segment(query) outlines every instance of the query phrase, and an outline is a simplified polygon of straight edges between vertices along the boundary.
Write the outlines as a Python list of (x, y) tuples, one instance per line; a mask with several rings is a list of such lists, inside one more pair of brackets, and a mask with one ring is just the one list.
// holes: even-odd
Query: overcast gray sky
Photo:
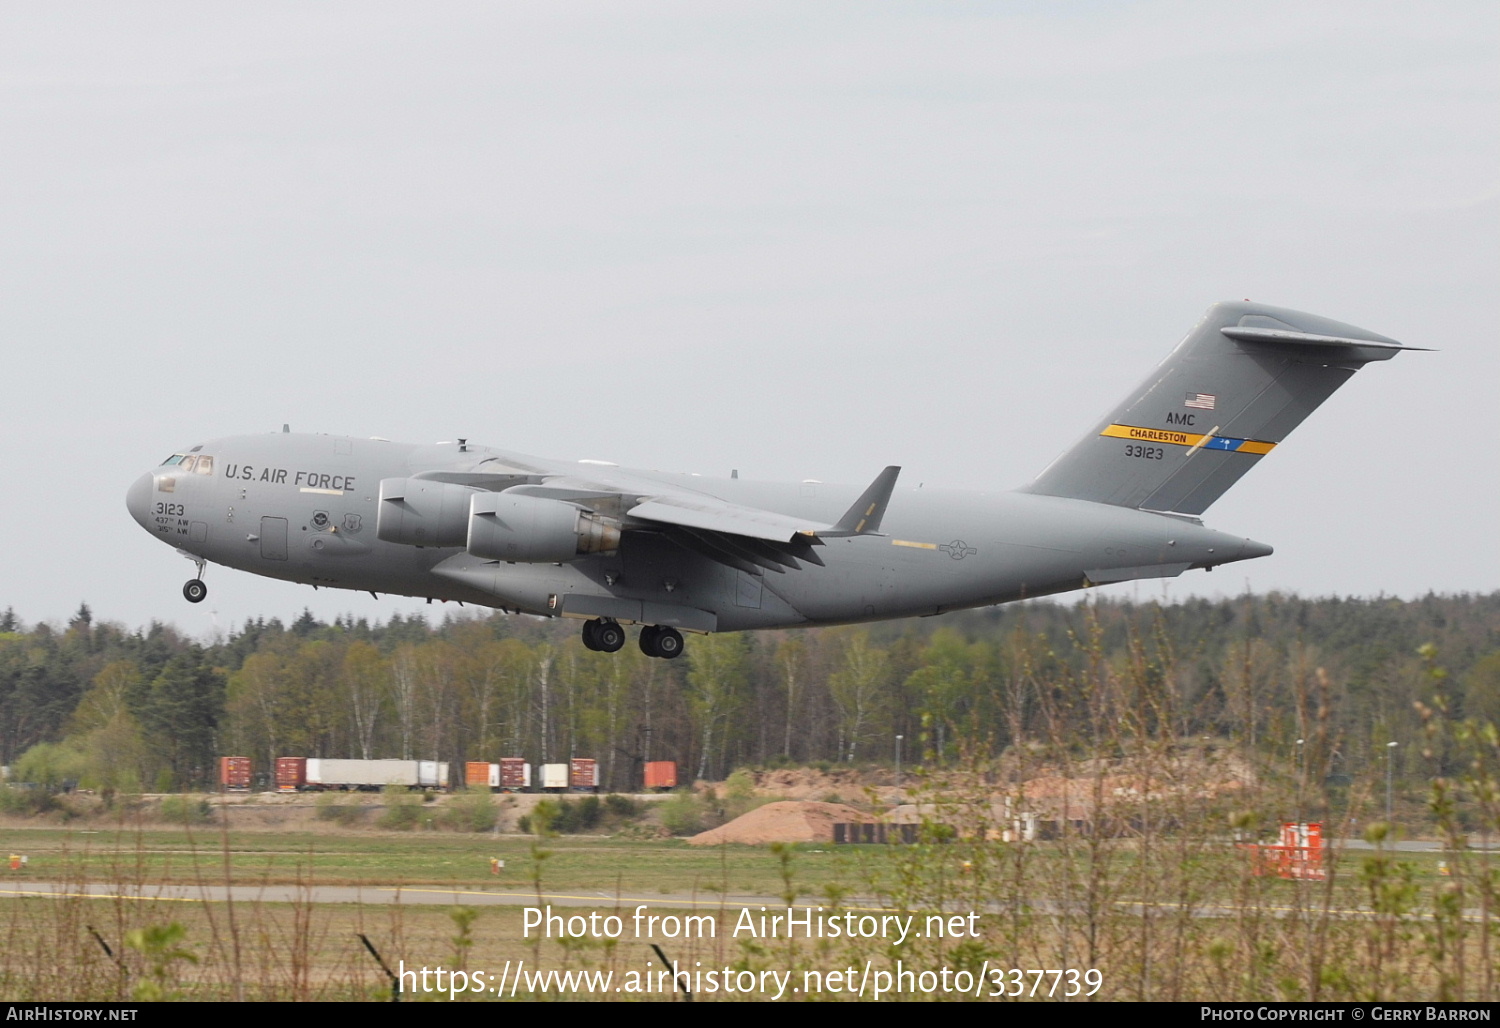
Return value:
[(427, 442), (459, 436), (520, 451), (678, 470), (863, 483), (888, 462), (904, 465), (903, 481), (983, 488), (1021, 486), (1119, 400), (1215, 300), (1249, 298), (1335, 317), (1440, 353), (1405, 355), (1362, 371), (1206, 515), (1207, 524), (1277, 546), (1272, 558), (1109, 594), (1153, 596), (1279, 589), (1313, 595), (1396, 595), (1500, 589), (1496, 538), (1500, 293), (1500, 5), (1490, 2), (1382, 3), (486, 3), (0, 3), (0, 342), (4, 355), (0, 600), (28, 621), (65, 618), (85, 599), (100, 617), (136, 626), (160, 618), (195, 633), (300, 611), (382, 617), (420, 603), (322, 591), (211, 568), (209, 601), (193, 609), (178, 592), (192, 566), (140, 530), (123, 509), (127, 484), (170, 452), (221, 435), (292, 428)]

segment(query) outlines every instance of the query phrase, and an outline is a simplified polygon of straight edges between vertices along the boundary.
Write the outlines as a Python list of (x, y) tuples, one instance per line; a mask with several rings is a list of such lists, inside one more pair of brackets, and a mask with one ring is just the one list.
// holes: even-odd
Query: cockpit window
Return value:
[(185, 455), (181, 454), (174, 454), (162, 462), (162, 466), (171, 466), (181, 464)]
[(186, 456), (181, 462), (180, 469), (186, 472), (190, 472), (194, 469), (194, 465), (197, 458), (190, 456)]
[(200, 475), (211, 475), (213, 471), (213, 457), (208, 455), (201, 455), (197, 457), (196, 473)]

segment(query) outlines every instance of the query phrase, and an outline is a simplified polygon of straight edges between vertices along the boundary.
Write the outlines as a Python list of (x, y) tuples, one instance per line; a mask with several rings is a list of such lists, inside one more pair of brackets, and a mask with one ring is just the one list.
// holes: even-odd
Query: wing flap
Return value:
[(901, 469), (897, 466), (887, 466), (834, 525), (762, 509), (747, 507), (705, 495), (668, 493), (645, 498), (627, 511), (630, 516), (702, 532), (719, 533), (786, 545), (800, 538), (805, 540), (821, 536), (833, 538), (877, 533)]
[(814, 521), (738, 505), (708, 497), (666, 494), (648, 499), (627, 510), (629, 516), (684, 528), (742, 536), (785, 544), (799, 535), (811, 535), (832, 531), (833, 526)]

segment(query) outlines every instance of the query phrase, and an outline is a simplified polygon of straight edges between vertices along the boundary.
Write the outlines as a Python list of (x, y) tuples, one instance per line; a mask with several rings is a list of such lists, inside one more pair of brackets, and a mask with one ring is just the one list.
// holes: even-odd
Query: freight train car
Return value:
[(543, 764), (540, 769), (540, 786), (542, 791), (553, 792), (598, 792), (599, 774), (597, 761), (590, 758), (573, 758), (567, 763)]
[(644, 786), (647, 791), (667, 791), (677, 787), (677, 772), (676, 763), (672, 761), (652, 761), (644, 763)]
[(570, 761), (569, 770), (569, 785), (572, 791), (579, 792), (597, 792), (600, 784), (598, 762), (591, 758), (574, 758)]
[(306, 787), (306, 771), (307, 757), (276, 757), (274, 765), (274, 779), (276, 791), (283, 793), (292, 793), (300, 791)]
[(470, 761), (465, 763), (465, 786), (469, 789), (497, 789), (499, 782), (499, 766), (493, 763), (477, 761)]
[(386, 759), (374, 760), (286, 757), (276, 759), (276, 785), (279, 792), (290, 792), (304, 790), (378, 790), (387, 786), (440, 790), (447, 790), (449, 782), (449, 767), (448, 762)]
[(532, 784), (532, 765), (521, 758), (515, 757), (501, 758), (498, 767), (499, 790), (503, 792), (519, 792), (530, 791)]
[(247, 792), (251, 790), (252, 770), (251, 759), (247, 757), (228, 756), (219, 758), (219, 783), (222, 791)]
[(522, 758), (502, 758), (499, 763), (471, 761), (465, 764), (465, 784), (468, 789), (488, 789), (493, 792), (529, 792), (532, 782), (532, 766)]
[(540, 787), (543, 791), (558, 792), (565, 791), (568, 787), (568, 781), (569, 765), (558, 763), (553, 764), (544, 764), (540, 766)]

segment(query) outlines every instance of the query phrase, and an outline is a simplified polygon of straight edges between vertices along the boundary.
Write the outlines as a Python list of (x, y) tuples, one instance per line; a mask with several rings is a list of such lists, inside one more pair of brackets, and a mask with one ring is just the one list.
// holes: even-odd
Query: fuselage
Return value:
[(922, 615), (1040, 596), (1107, 582), (1158, 577), (1267, 554), (1265, 545), (1205, 528), (1191, 519), (1060, 497), (1020, 493), (897, 488), (877, 534), (817, 540), (821, 562), (778, 571), (735, 568), (686, 548), (647, 525), (627, 525), (616, 550), (554, 563), (505, 562), (472, 556), (464, 547), (391, 543), (376, 536), (382, 481), (501, 466), (532, 482), (581, 478), (601, 491), (646, 496), (654, 487), (701, 494), (745, 506), (832, 524), (860, 494), (860, 488), (815, 482), (779, 483), (670, 474), (585, 462), (564, 462), (458, 443), (426, 446), (338, 436), (283, 433), (221, 438), (176, 455), (132, 484), (126, 505), (139, 524), (162, 541), (201, 561), (314, 586), (460, 601), (521, 612), (677, 626), (695, 632), (843, 623)]

